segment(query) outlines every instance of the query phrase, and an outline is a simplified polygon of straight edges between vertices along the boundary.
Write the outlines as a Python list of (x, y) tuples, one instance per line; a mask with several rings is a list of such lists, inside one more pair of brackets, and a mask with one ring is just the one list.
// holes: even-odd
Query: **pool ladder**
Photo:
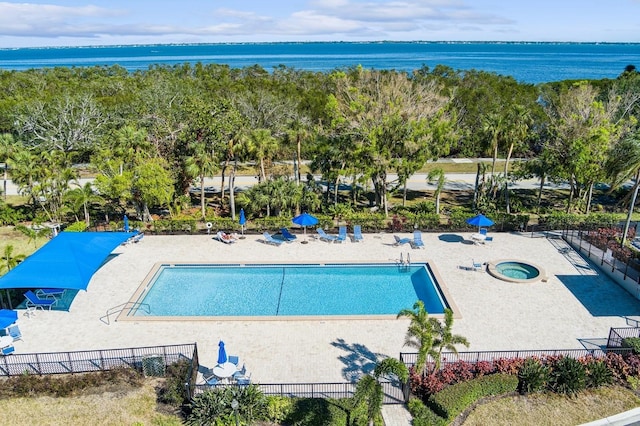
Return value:
[(406, 258), (406, 262), (404, 259), (402, 253), (401, 252), (400, 258), (399, 265), (403, 270), (407, 270), (411, 267), (410, 253), (407, 253)]

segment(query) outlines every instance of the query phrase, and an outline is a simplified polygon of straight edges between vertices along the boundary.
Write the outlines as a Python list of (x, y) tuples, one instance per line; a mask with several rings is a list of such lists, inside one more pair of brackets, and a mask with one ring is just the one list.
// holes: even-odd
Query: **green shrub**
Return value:
[(519, 384), (518, 385), (518, 391), (523, 394), (542, 391), (546, 386), (549, 376), (549, 368), (541, 363), (538, 359), (533, 358), (529, 358), (525, 360), (524, 364), (518, 373)]
[(586, 366), (587, 372), (587, 386), (595, 388), (613, 383), (613, 374), (606, 364), (600, 360), (593, 360)]
[(181, 360), (167, 366), (165, 373), (166, 380), (163, 387), (159, 390), (158, 400), (163, 403), (178, 406), (187, 402), (187, 396), (184, 388), (184, 384), (189, 368), (189, 360)]
[[(188, 407), (190, 411), (187, 417), (186, 423), (190, 425), (217, 424), (227, 424), (235, 418), (236, 414), (243, 424), (252, 424), (257, 420), (265, 419), (267, 415), (267, 399), (255, 384), (240, 388), (232, 387), (216, 388), (208, 390), (195, 396)], [(234, 399), (238, 402), (237, 412), (234, 411), (231, 404)]]
[(640, 354), (640, 337), (632, 337), (630, 338), (624, 338), (622, 341), (622, 346), (625, 347), (632, 348), (634, 354)]
[(77, 221), (79, 222), (74, 222), (74, 223), (65, 227), (65, 231), (68, 232), (83, 232), (85, 231), (87, 227), (85, 222), (83, 221)]
[(498, 395), (516, 391), (518, 387), (518, 378), (513, 375), (499, 373), (480, 377), (469, 381), (455, 384), (447, 387), (429, 398), (428, 403), (429, 407), (438, 415), (449, 420), (452, 420), (467, 408), (481, 398), (489, 396)]
[(275, 396), (267, 396), (267, 402), (266, 413), (268, 421), (280, 424), (291, 413), (293, 406), (293, 402), (292, 398), (287, 397)]
[(412, 424), (415, 426), (443, 426), (448, 424), (447, 420), (437, 415), (418, 398), (411, 398), (408, 404), (408, 410), (413, 418)]
[(552, 367), (548, 384), (550, 389), (556, 393), (572, 395), (586, 388), (586, 373), (584, 365), (574, 358), (568, 357), (562, 358)]

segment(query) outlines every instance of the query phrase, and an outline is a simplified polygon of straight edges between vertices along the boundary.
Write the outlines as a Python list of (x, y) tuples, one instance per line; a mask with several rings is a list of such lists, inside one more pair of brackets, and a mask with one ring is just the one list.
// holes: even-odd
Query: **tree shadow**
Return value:
[(340, 338), (330, 344), (346, 352), (344, 355), (340, 355), (338, 359), (344, 364), (342, 374), (345, 379), (350, 382), (357, 382), (360, 377), (364, 374), (368, 374), (372, 373), (379, 359), (383, 357), (383, 354), (373, 352), (363, 345), (358, 343), (348, 343), (343, 339)]

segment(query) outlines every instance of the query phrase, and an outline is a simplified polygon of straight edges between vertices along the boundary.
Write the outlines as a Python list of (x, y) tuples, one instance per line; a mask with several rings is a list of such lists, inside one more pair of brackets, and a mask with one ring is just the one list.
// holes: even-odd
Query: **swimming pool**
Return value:
[(163, 264), (157, 265), (131, 300), (131, 305), (138, 308), (129, 310), (126, 316), (140, 319), (147, 317), (248, 317), (274, 318), (307, 316), (345, 316), (396, 315), (402, 309), (411, 308), (418, 299), (424, 302), (426, 310), (431, 314), (443, 314), (444, 308), (449, 306), (428, 264), (420, 263), (409, 265), (378, 264), (239, 264), (219, 265)]

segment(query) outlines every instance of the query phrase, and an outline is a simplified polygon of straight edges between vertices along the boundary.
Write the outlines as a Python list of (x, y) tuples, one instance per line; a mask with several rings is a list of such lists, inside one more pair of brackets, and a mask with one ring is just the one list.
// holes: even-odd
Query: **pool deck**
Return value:
[[(565, 349), (601, 344), (612, 327), (626, 327), (629, 320), (640, 320), (640, 302), (596, 270), (573, 251), (560, 252), (558, 245), (567, 245), (560, 239), (533, 238), (529, 235), (493, 233), (493, 242), (477, 245), (470, 243), (470, 233), (423, 233), (425, 249), (412, 249), (407, 245), (397, 247), (392, 233), (365, 234), (363, 242), (335, 244), (318, 241), (309, 232), (307, 245), (297, 242), (275, 246), (264, 244), (261, 236), (251, 235), (233, 244), (224, 244), (206, 235), (178, 236), (145, 236), (141, 242), (118, 247), (115, 255), (94, 276), (86, 292), (79, 292), (69, 312), (39, 311), (33, 318), (19, 317), (23, 340), (15, 343), (17, 353), (102, 349), (197, 342), (201, 365), (213, 368), (217, 358), (218, 340), (224, 339), (228, 354), (238, 355), (255, 382), (270, 383), (293, 382), (342, 382), (372, 370), (375, 361), (387, 356), (397, 357), (401, 351), (411, 352), (415, 350), (403, 346), (408, 319), (390, 319), (334, 320), (330, 319), (253, 321), (249, 320), (223, 321), (215, 319), (191, 321), (115, 321), (117, 315), (113, 315), (109, 325), (100, 320), (109, 309), (127, 302), (156, 262), (300, 262), (363, 261), (394, 262), (410, 253), (412, 262), (428, 262), (435, 267), (459, 312), (453, 331), (466, 337), (472, 343), (468, 350)], [(484, 262), (505, 258), (529, 261), (544, 268), (549, 280), (523, 284), (501, 281), (484, 272), (473, 271), (473, 261)], [(396, 235), (411, 238), (411, 233)]]

